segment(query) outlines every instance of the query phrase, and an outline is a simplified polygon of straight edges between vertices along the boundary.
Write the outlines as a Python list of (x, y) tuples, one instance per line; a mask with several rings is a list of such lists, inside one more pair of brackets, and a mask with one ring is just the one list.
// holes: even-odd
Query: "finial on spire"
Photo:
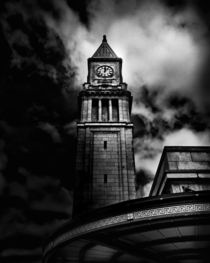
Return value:
[(106, 35), (103, 35), (103, 42), (107, 42)]

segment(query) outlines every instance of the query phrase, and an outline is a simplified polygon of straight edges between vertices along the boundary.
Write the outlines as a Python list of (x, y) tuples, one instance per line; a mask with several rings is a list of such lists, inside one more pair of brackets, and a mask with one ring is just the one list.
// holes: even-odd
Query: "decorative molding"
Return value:
[(209, 212), (210, 214), (210, 204), (206, 204), (206, 203), (204, 204), (196, 204), (180, 205), (168, 207), (164, 207), (153, 209), (146, 210), (134, 212), (134, 219), (141, 219), (150, 217), (167, 216), (176, 214), (180, 214), (200, 212)]
[(46, 247), (44, 251), (44, 256), (53, 249), (64, 242), (68, 241), (72, 239), (91, 232), (97, 231), (104, 228), (117, 225), (123, 223), (130, 223), (136, 221), (145, 220), (149, 220), (153, 218), (169, 216), (187, 215), (197, 213), (195, 214), (204, 213), (210, 213), (210, 203), (199, 203), (195, 204), (191, 204), (162, 207), (149, 209), (136, 211), (128, 213), (115, 216), (102, 219), (85, 224), (81, 225), (62, 234), (49, 243)]
[(103, 97), (105, 95), (116, 96), (114, 95), (121, 96), (126, 96), (131, 97), (131, 95), (130, 91), (121, 88), (115, 87), (117, 88), (113, 88), (111, 85), (112, 88), (108, 89), (98, 89), (100, 88), (90, 89), (82, 90), (79, 95), (79, 97), (88, 96), (96, 96)]

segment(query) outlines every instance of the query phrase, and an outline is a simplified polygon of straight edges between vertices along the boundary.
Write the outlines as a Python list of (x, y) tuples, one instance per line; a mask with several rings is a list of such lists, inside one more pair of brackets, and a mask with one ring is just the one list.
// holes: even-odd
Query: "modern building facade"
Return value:
[(75, 193), (74, 200), (74, 217), (66, 224), (51, 236), (44, 249), (43, 256), (43, 263), (79, 262), (90, 263), (109, 262), (124, 263), (162, 263), (166, 262), (177, 263), (209, 263), (210, 236), (210, 147), (165, 147), (156, 173), (149, 197), (136, 199), (135, 186), (135, 171), (132, 142), (133, 138), (133, 126), (130, 120), (132, 98), (127, 86), (123, 81), (121, 72), (122, 60), (118, 58), (107, 42), (105, 35), (102, 43), (93, 56), (88, 61), (88, 79), (79, 95), (79, 103), (81, 111), (80, 121), (77, 126), (78, 134)]

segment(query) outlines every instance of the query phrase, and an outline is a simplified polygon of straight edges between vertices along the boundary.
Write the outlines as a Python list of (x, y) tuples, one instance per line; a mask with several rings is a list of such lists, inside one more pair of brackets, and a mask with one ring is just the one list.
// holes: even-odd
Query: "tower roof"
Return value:
[(117, 58), (117, 56), (113, 50), (112, 49), (107, 42), (106, 35), (103, 35), (103, 39), (101, 44), (92, 57), (93, 58)]

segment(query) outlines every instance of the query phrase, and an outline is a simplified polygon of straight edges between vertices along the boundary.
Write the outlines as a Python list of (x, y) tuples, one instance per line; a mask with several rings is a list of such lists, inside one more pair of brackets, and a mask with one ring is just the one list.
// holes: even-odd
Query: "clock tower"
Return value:
[(88, 83), (89, 83), (93, 86), (103, 85), (112, 86), (120, 85), (123, 81), (122, 80), (122, 76), (121, 72), (122, 66), (122, 59), (117, 57), (113, 50), (111, 48), (108, 44), (106, 38), (104, 34), (103, 39), (103, 40), (101, 44), (92, 57), (88, 59)]
[(135, 187), (135, 171), (133, 145), (133, 125), (130, 119), (132, 100), (131, 92), (127, 90), (127, 84), (123, 82), (122, 75), (122, 59), (117, 56), (108, 44), (105, 36), (103, 36), (103, 41), (92, 57), (88, 59), (88, 72), (87, 83), (83, 83), (83, 89), (79, 95), (80, 120), (77, 124), (77, 150), (75, 182), (74, 207), (73, 214), (76, 215), (98, 208), (127, 200), (136, 198)]

